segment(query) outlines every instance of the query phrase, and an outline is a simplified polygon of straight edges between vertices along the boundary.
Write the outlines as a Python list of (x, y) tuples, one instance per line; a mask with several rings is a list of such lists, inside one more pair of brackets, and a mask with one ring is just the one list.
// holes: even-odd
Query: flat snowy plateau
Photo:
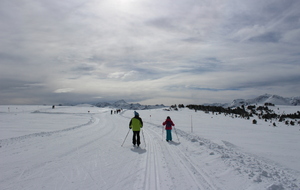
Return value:
[[(166, 111), (159, 109), (138, 111), (144, 122), (144, 126), (141, 135), (141, 145), (138, 149), (131, 144), (132, 134), (128, 127), (129, 122), (133, 114), (133, 110), (124, 110), (118, 114), (111, 114), (111, 108), (101, 108), (86, 106), (61, 106), (54, 109), (50, 106), (0, 106), (0, 190), (7, 190), (59, 189), (68, 190), (109, 190), (131, 189), (160, 190), (194, 190), (198, 189), (213, 190), (269, 190), (300, 189), (300, 125), (288, 126), (283, 123), (276, 122), (277, 127), (273, 127), (272, 123), (257, 119), (257, 124), (252, 124), (252, 117), (250, 120), (228, 116), (194, 111), (185, 108), (178, 111)], [(168, 115), (175, 124), (176, 130), (172, 130), (173, 142), (165, 142), (165, 132), (161, 125)], [(275, 106), (276, 112), (294, 113), (300, 110), (300, 106)]]

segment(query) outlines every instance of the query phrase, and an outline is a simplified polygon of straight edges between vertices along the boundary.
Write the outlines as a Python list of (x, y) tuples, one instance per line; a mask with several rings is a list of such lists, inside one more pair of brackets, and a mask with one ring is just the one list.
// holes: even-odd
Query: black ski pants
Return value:
[(140, 131), (133, 131), (133, 137), (132, 141), (133, 145), (137, 145), (135, 144), (140, 145)]

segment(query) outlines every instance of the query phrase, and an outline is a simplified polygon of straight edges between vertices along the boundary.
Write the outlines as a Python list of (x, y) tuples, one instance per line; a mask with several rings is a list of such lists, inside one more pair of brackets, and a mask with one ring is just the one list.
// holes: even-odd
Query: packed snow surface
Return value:
[[(273, 127), (272, 123), (257, 119), (258, 123), (252, 125), (252, 118), (248, 120), (219, 114), (205, 113), (201, 111), (196, 112), (185, 108), (178, 111), (166, 111), (159, 109), (138, 111), (144, 122), (144, 126), (141, 135), (142, 144), (139, 148), (133, 147), (131, 141), (132, 133), (127, 126), (133, 114), (133, 110), (124, 110), (119, 114), (111, 114), (110, 108), (99, 108), (82, 105), (80, 106), (61, 106), (54, 109), (50, 106), (0, 106), (0, 189), (4, 190), (61, 189), (65, 190), (84, 189), (96, 190), (103, 189), (119, 190), (124, 189), (169, 190), (197, 189), (228, 190), (250, 190), (265, 189), (269, 190), (300, 189), (300, 136), (299, 125), (288, 126), (283, 123), (276, 123), (277, 127)], [(175, 129), (172, 130), (173, 142), (166, 142), (165, 133), (161, 124), (169, 115), (175, 124)], [(299, 106), (281, 106), (279, 110), (289, 114), (299, 111)]]

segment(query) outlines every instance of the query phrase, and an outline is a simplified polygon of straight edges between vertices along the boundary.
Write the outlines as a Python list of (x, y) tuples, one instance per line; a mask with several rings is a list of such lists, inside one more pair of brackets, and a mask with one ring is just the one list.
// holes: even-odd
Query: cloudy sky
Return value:
[(6, 0), (0, 0), (0, 104), (46, 104), (113, 101), (123, 99), (128, 102), (139, 102), (145, 104), (175, 104), (229, 102), (237, 98), (252, 98), (266, 93), (280, 95), (286, 97), (300, 96), (300, 0), (136, 0)]

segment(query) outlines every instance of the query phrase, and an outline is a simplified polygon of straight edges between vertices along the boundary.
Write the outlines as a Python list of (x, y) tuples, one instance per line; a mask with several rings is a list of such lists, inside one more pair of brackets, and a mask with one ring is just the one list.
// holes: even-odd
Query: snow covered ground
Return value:
[[(121, 146), (129, 130), (128, 123), (133, 114), (133, 110), (125, 110), (120, 114), (111, 115), (109, 108), (101, 108), (84, 106), (60, 107), (53, 109), (49, 106), (0, 106), (0, 189), (5, 190), (28, 189), (62, 189), (66, 190), (83, 189), (109, 189), (113, 190), (126, 189), (144, 189), (148, 190), (159, 189), (163, 190), (174, 189), (250, 190), (265, 189), (273, 190), (292, 189), (300, 189), (300, 129), (299, 125), (287, 126), (282, 123), (276, 123), (278, 127), (273, 127), (271, 123), (259, 119), (257, 125), (252, 124), (252, 119), (248, 120), (221, 115), (207, 114), (201, 111), (196, 112), (186, 109), (168, 112), (161, 109), (138, 111), (144, 122), (141, 148), (134, 148), (131, 143), (132, 132), (130, 132), (123, 146)], [(171, 117), (175, 124), (177, 135), (173, 129), (173, 142), (166, 142), (161, 125), (167, 116)], [(277, 112), (293, 113), (300, 110), (300, 106), (281, 106)]]

